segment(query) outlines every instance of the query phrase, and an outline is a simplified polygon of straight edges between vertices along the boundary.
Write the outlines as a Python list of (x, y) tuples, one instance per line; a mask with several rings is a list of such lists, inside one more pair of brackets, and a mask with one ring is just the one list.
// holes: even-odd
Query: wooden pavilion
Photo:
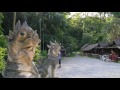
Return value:
[(81, 49), (81, 51), (85, 54), (89, 54), (87, 53), (91, 54), (89, 53), (94, 54), (102, 55), (105, 54), (111, 54), (111, 50), (113, 50), (120, 58), (120, 38), (115, 39), (112, 43), (107, 43), (101, 42), (94, 44), (85, 44)]

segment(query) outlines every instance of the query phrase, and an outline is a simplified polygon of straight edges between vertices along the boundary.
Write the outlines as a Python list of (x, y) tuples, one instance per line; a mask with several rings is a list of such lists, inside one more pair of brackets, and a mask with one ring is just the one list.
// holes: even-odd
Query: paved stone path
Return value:
[(76, 55), (78, 56), (72, 57), (64, 57), (62, 61), (62, 66), (61, 68), (57, 68), (56, 73), (56, 77), (63, 78), (120, 78), (120, 63), (110, 62), (100, 61), (102, 60), (91, 58), (80, 56)]

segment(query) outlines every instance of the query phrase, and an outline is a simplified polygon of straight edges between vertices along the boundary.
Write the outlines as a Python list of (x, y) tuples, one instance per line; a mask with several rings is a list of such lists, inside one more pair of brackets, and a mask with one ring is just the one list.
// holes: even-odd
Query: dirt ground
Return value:
[(62, 66), (61, 68), (57, 68), (56, 73), (56, 77), (63, 78), (120, 78), (120, 63), (110, 62), (102, 61), (98, 59), (90, 58), (77, 55), (78, 56), (72, 57), (64, 57), (62, 61)]

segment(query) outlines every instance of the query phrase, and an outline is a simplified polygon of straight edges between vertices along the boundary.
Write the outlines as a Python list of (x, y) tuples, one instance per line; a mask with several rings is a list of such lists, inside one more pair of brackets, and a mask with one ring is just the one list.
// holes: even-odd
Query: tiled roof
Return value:
[(88, 45), (84, 48), (81, 48), (82, 51), (87, 51), (91, 50), (99, 45), (98, 44), (97, 42), (96, 44), (92, 44)]

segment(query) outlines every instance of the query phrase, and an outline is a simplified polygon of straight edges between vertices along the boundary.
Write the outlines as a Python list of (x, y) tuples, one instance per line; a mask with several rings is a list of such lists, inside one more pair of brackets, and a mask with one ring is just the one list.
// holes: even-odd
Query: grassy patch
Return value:
[(76, 54), (76, 52), (71, 52), (73, 53), (69, 53), (68, 52), (67, 57), (74, 57)]
[(120, 60), (118, 60), (117, 63), (120, 63)]

